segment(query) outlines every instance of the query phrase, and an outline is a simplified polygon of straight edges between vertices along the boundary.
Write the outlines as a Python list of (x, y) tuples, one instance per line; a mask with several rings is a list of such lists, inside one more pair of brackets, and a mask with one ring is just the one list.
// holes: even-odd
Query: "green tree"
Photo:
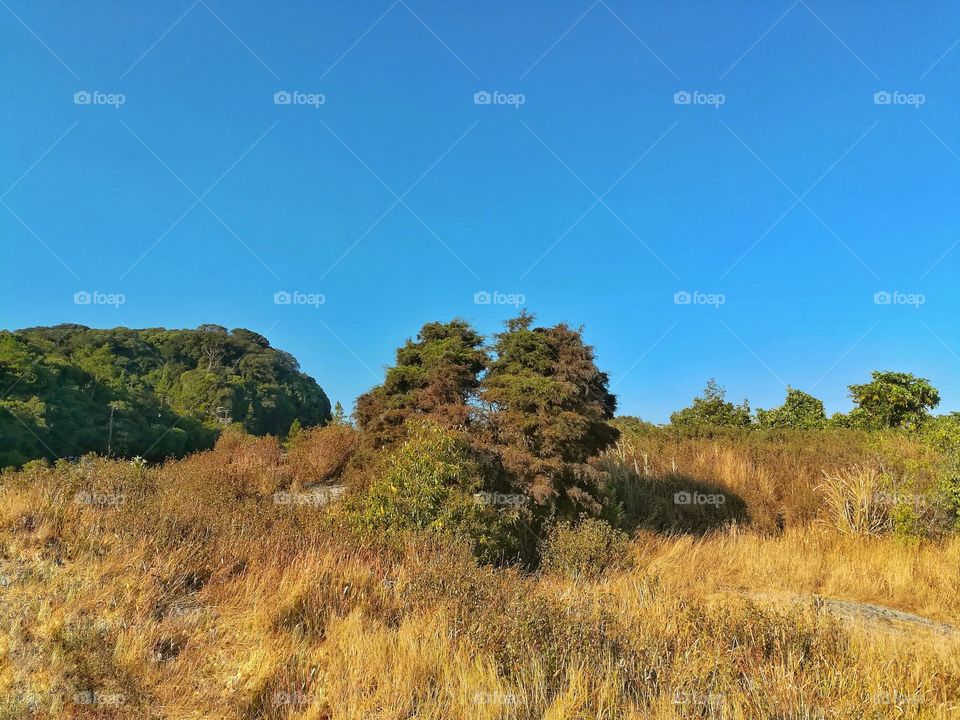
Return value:
[(917, 428), (928, 418), (931, 410), (940, 403), (940, 394), (927, 380), (908, 373), (885, 371), (872, 371), (870, 383), (849, 385), (851, 398), (857, 406), (850, 414), (850, 425), (871, 428)]
[(758, 424), (763, 427), (772, 428), (785, 428), (814, 429), (824, 427), (827, 421), (822, 401), (803, 391), (788, 387), (785, 401), (780, 407), (769, 410), (758, 409), (756, 412)]
[(471, 423), (471, 403), (479, 384), (479, 375), (487, 366), (488, 356), (483, 347), (483, 337), (464, 320), (456, 319), (448, 323), (432, 322), (422, 327), (415, 340), (409, 339), (396, 353), (396, 365), (387, 369), (384, 382), (358, 398), (356, 404), (356, 418), (368, 444), (379, 448), (398, 442), (405, 437), (405, 422), (412, 417), (429, 419), (446, 428), (463, 428)]
[(480, 395), (485, 411), (483, 442), (498, 458), (511, 483), (520, 492), (530, 496), (544, 512), (564, 517), (572, 517), (583, 514), (597, 515), (601, 510), (601, 488), (606, 475), (588, 462), (617, 440), (620, 432), (609, 423), (616, 409), (616, 398), (608, 390), (608, 375), (597, 368), (592, 347), (583, 343), (582, 332), (562, 324), (551, 327), (533, 327), (534, 317), (526, 312), (508, 322), (506, 331), (497, 335), (493, 348), (496, 357), (482, 382)]
[(0, 387), (7, 393), (0, 405), (0, 465), (21, 464), (27, 460), (109, 452), (122, 456), (144, 455), (150, 461), (211, 447), (224, 420), (231, 418), (251, 433), (283, 436), (295, 418), (307, 426), (325, 423), (330, 417), (330, 403), (316, 381), (300, 372), (295, 358), (270, 346), (268, 341), (256, 333), (210, 325), (197, 330), (127, 329), (98, 330), (70, 324), (0, 333)]
[(748, 427), (751, 423), (749, 403), (745, 400), (739, 405), (726, 401), (726, 391), (714, 379), (710, 379), (707, 384), (702, 396), (695, 397), (691, 406), (673, 413), (670, 419), (672, 425), (682, 428), (697, 429), (715, 427)]
[(333, 415), (331, 420), (331, 424), (341, 426), (345, 426), (350, 425), (350, 422), (341, 403), (337, 401), (334, 407)]

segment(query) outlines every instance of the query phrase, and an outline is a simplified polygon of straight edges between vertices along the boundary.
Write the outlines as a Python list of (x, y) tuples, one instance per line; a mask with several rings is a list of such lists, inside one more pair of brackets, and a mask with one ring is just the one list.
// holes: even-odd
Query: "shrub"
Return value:
[(284, 471), (281, 467), (281, 446), (277, 439), (271, 436), (259, 437), (248, 435), (241, 430), (229, 428), (221, 434), (210, 454), (194, 456), (209, 465), (217, 487), (239, 498), (271, 494), (285, 483)]
[(324, 427), (301, 430), (290, 443), (288, 461), (291, 465), (294, 478), (302, 484), (312, 484), (317, 483), (330, 484), (338, 479), (359, 445), (361, 434), (351, 426), (344, 424), (331, 424)]
[(524, 524), (521, 518), (526, 512), (522, 501), (501, 506), (480, 501), (475, 496), (484, 490), (484, 473), (481, 465), (464, 439), (458, 434), (431, 422), (415, 422), (408, 425), (409, 439), (388, 456), (383, 472), (373, 480), (368, 488), (348, 501), (346, 510), (355, 525), (362, 529), (396, 535), (408, 532), (425, 531), (468, 543), (481, 560), (502, 562), (520, 555)]
[(541, 556), (542, 568), (545, 572), (559, 574), (575, 580), (595, 580), (609, 570), (622, 567), (626, 564), (629, 550), (628, 535), (601, 520), (589, 518), (574, 526), (567, 522), (560, 522), (551, 529)]

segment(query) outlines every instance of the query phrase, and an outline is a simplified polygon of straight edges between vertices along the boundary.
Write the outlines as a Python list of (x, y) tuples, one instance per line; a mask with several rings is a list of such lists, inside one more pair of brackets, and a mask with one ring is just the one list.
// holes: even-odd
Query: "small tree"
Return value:
[(780, 407), (769, 410), (758, 409), (756, 414), (759, 425), (770, 428), (788, 428), (811, 429), (822, 428), (827, 423), (823, 402), (806, 392), (788, 387), (785, 401)]
[(350, 422), (341, 403), (337, 401), (334, 407), (333, 415), (330, 422), (334, 425), (339, 425), (341, 426), (350, 425)]
[(670, 419), (672, 425), (684, 428), (732, 427), (748, 427), (751, 422), (749, 402), (745, 399), (741, 405), (736, 405), (726, 400), (726, 391), (714, 379), (710, 379), (707, 384), (702, 396), (695, 397), (691, 406), (673, 413)]
[(940, 403), (940, 394), (925, 378), (917, 378), (913, 374), (885, 371), (872, 371), (872, 382), (849, 386), (850, 394), (857, 407), (850, 414), (850, 423), (854, 426), (861, 426), (869, 428), (915, 428), (922, 424), (929, 416), (929, 411)]
[(583, 513), (595, 515), (601, 511), (600, 490), (605, 475), (588, 462), (617, 440), (620, 432), (609, 423), (616, 409), (616, 399), (608, 390), (608, 376), (596, 367), (592, 348), (583, 342), (582, 330), (574, 330), (563, 324), (550, 327), (533, 327), (534, 316), (525, 313), (507, 322), (507, 330), (497, 335), (493, 349), (496, 356), (482, 382), (480, 398), (486, 407), (483, 441), (498, 457), (517, 491), (530, 495), (544, 511), (572, 518)]

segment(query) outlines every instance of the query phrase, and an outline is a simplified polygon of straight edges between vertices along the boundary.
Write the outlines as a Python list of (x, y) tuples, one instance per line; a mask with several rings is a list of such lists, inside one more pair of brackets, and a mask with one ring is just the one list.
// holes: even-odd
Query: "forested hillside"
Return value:
[(271, 347), (267, 339), (253, 331), (204, 324), (195, 330), (141, 329), (120, 328), (100, 330), (72, 324), (0, 332), (0, 466), (16, 465), (35, 458), (72, 456), (92, 451), (156, 459), (211, 447), (221, 426), (238, 422), (249, 433), (284, 435), (296, 419), (303, 426), (322, 424), (330, 418), (330, 402), (320, 385), (301, 372), (293, 355)]

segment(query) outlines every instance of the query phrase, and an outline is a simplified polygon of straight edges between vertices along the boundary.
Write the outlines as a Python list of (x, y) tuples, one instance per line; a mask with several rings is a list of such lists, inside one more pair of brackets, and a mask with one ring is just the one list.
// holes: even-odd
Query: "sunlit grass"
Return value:
[[(479, 566), (464, 549), (421, 537), (390, 544), (352, 533), (338, 520), (336, 509), (276, 504), (272, 494), (299, 481), (271, 441), (232, 439), (215, 450), (150, 470), (107, 461), (6, 475), (0, 493), (0, 718), (464, 718), (949, 718), (960, 701), (960, 635), (919, 624), (839, 615), (813, 596), (872, 603), (960, 625), (960, 538), (908, 541), (891, 534), (863, 536), (839, 532), (826, 521), (831, 509), (818, 489), (824, 474), (869, 458), (869, 451), (804, 447), (800, 438), (772, 451), (715, 438), (646, 447), (651, 485), (682, 475), (743, 496), (750, 518), (689, 533), (640, 524), (621, 561), (600, 574), (533, 573)], [(650, 487), (636, 491), (640, 504)]]

